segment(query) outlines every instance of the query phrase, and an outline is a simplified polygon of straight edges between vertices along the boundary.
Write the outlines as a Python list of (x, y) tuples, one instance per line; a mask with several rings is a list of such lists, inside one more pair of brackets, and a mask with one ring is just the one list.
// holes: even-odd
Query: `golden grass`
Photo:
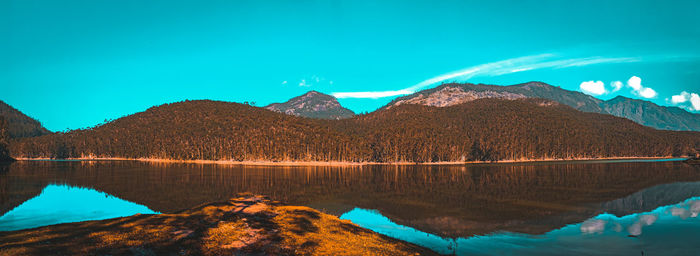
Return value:
[(8, 232), (0, 232), (0, 255), (159, 255), (163, 254), (198, 255), (228, 255), (249, 254), (272, 255), (434, 255), (432, 251), (387, 237), (307, 207), (286, 206), (259, 196), (248, 195), (225, 202), (207, 204), (175, 214), (141, 215), (105, 220), (62, 224), (33, 229)]
[(349, 221), (341, 220), (333, 216), (322, 214), (308, 207), (286, 206), (277, 208), (278, 215), (273, 220), (279, 225), (282, 236), (286, 238), (284, 242), (287, 247), (294, 250), (294, 254), (309, 255), (421, 255), (414, 247), (401, 243), (396, 243), (388, 238), (357, 226)]

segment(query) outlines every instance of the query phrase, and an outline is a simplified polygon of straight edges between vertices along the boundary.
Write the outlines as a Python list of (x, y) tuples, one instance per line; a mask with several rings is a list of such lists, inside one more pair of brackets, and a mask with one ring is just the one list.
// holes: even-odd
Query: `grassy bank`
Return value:
[(140, 215), (104, 220), (62, 224), (26, 230), (7, 232), (0, 232), (0, 255), (209, 255), (235, 255), (244, 254), (267, 255), (435, 255), (432, 251), (378, 234), (331, 215), (325, 214), (307, 207), (287, 206), (260, 196), (247, 195), (224, 202), (206, 204), (174, 214)]

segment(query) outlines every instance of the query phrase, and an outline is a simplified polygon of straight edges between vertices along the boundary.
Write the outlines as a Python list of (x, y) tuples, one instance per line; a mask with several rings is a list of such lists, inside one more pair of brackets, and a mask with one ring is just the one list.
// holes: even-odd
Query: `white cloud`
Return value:
[(691, 93), (684, 91), (680, 93), (681, 94), (671, 96), (670, 104), (671, 103), (675, 105), (678, 105), (691, 111), (700, 111), (700, 96), (696, 93)]
[(654, 98), (658, 95), (656, 91), (651, 88), (650, 88), (647, 87), (642, 89), (638, 92), (641, 97), (648, 98)]
[(605, 88), (604, 83), (601, 81), (585, 81), (580, 84), (580, 88), (582, 92), (592, 95), (596, 95), (596, 96), (604, 94), (607, 92)]
[(642, 79), (636, 76), (633, 76), (628, 80), (627, 85), (629, 86), (636, 91), (638, 91), (642, 89), (641, 80)]
[(677, 95), (673, 95), (671, 98), (671, 102), (674, 104), (678, 104), (688, 102), (686, 101), (690, 100), (690, 93), (684, 91), (680, 93), (682, 94)]
[(691, 104), (693, 109), (696, 111), (700, 111), (700, 95), (696, 94), (697, 93), (692, 93), (690, 99)]
[(286, 79), (285, 81), (284, 81), (280, 84), (285, 85), (287, 84), (287, 83)]
[(641, 82), (643, 80), (639, 77), (637, 76), (633, 76), (627, 80), (627, 85), (632, 88), (633, 92), (633, 94), (639, 95), (640, 97), (647, 98), (654, 98), (658, 96), (657, 92), (651, 88), (647, 87), (644, 87)]
[(613, 88), (612, 92), (616, 92), (620, 90), (623, 86), (623, 83), (620, 81), (614, 81), (611, 83), (611, 87)]

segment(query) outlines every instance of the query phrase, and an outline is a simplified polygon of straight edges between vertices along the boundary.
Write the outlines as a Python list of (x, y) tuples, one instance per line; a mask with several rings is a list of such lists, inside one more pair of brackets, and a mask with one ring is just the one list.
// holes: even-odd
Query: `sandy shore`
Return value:
[(76, 161), (135, 161), (159, 163), (185, 163), (208, 164), (237, 165), (262, 166), (352, 166), (375, 165), (454, 165), (477, 164), (521, 163), (552, 162), (581, 161), (604, 161), (627, 160), (653, 160), (680, 159), (677, 157), (666, 156), (664, 157), (619, 157), (597, 158), (583, 158), (561, 159), (550, 158), (536, 159), (503, 160), (495, 161), (470, 161), (448, 162), (425, 162), (421, 163), (411, 162), (353, 162), (331, 161), (327, 162), (319, 161), (244, 161), (222, 160), (182, 160), (170, 159), (148, 158), (73, 158), (61, 159), (39, 158), (16, 158), (16, 160), (25, 161), (57, 160)]

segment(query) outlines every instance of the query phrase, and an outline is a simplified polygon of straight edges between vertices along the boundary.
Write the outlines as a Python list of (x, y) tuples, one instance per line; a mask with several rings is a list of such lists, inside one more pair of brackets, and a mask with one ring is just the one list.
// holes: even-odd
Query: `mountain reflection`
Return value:
[(45, 186), (39, 195), (22, 203), (22, 204), (6, 213), (0, 217), (0, 231), (7, 231), (23, 229), (62, 223), (104, 219), (128, 216), (139, 213), (148, 214), (157, 213), (144, 206), (120, 199), (102, 192), (96, 191), (92, 189), (75, 187), (64, 185), (52, 185)]
[[(635, 255), (641, 251), (651, 255), (694, 255), (696, 251), (695, 239), (700, 235), (700, 221), (697, 217), (700, 210), (700, 197), (694, 197), (677, 204), (660, 207), (649, 212), (633, 214), (620, 217), (605, 213), (587, 220), (582, 223), (574, 224), (539, 235), (531, 235), (508, 232), (493, 233), (487, 235), (453, 239), (445, 238), (419, 231), (410, 227), (398, 225), (377, 211), (357, 208), (342, 215), (340, 219), (347, 219), (361, 226), (382, 234), (430, 248), (437, 252), (444, 254), (472, 255)], [(642, 229), (648, 229), (642, 236)]]
[[(660, 206), (676, 203), (693, 196), (700, 196), (700, 189), (691, 182), (700, 181), (700, 168), (677, 162), (656, 162), (492, 164), (457, 166), (404, 166), (384, 165), (340, 167), (279, 167), (223, 165), (177, 164), (158, 164), (121, 161), (34, 162), (21, 161), (11, 164), (8, 170), (0, 172), (0, 215), (39, 194), (47, 184), (68, 184), (102, 191), (160, 212), (174, 212), (208, 202), (225, 200), (240, 192), (263, 194), (290, 204), (306, 205), (339, 215), (355, 208), (375, 209), (396, 223), (443, 237), (463, 237), (490, 233), (500, 230), (532, 234), (541, 234), (574, 223), (579, 223), (605, 212), (624, 215), (652, 210)], [(663, 184), (684, 184), (692, 185), (659, 188), (670, 193), (643, 192), (644, 189)]]

